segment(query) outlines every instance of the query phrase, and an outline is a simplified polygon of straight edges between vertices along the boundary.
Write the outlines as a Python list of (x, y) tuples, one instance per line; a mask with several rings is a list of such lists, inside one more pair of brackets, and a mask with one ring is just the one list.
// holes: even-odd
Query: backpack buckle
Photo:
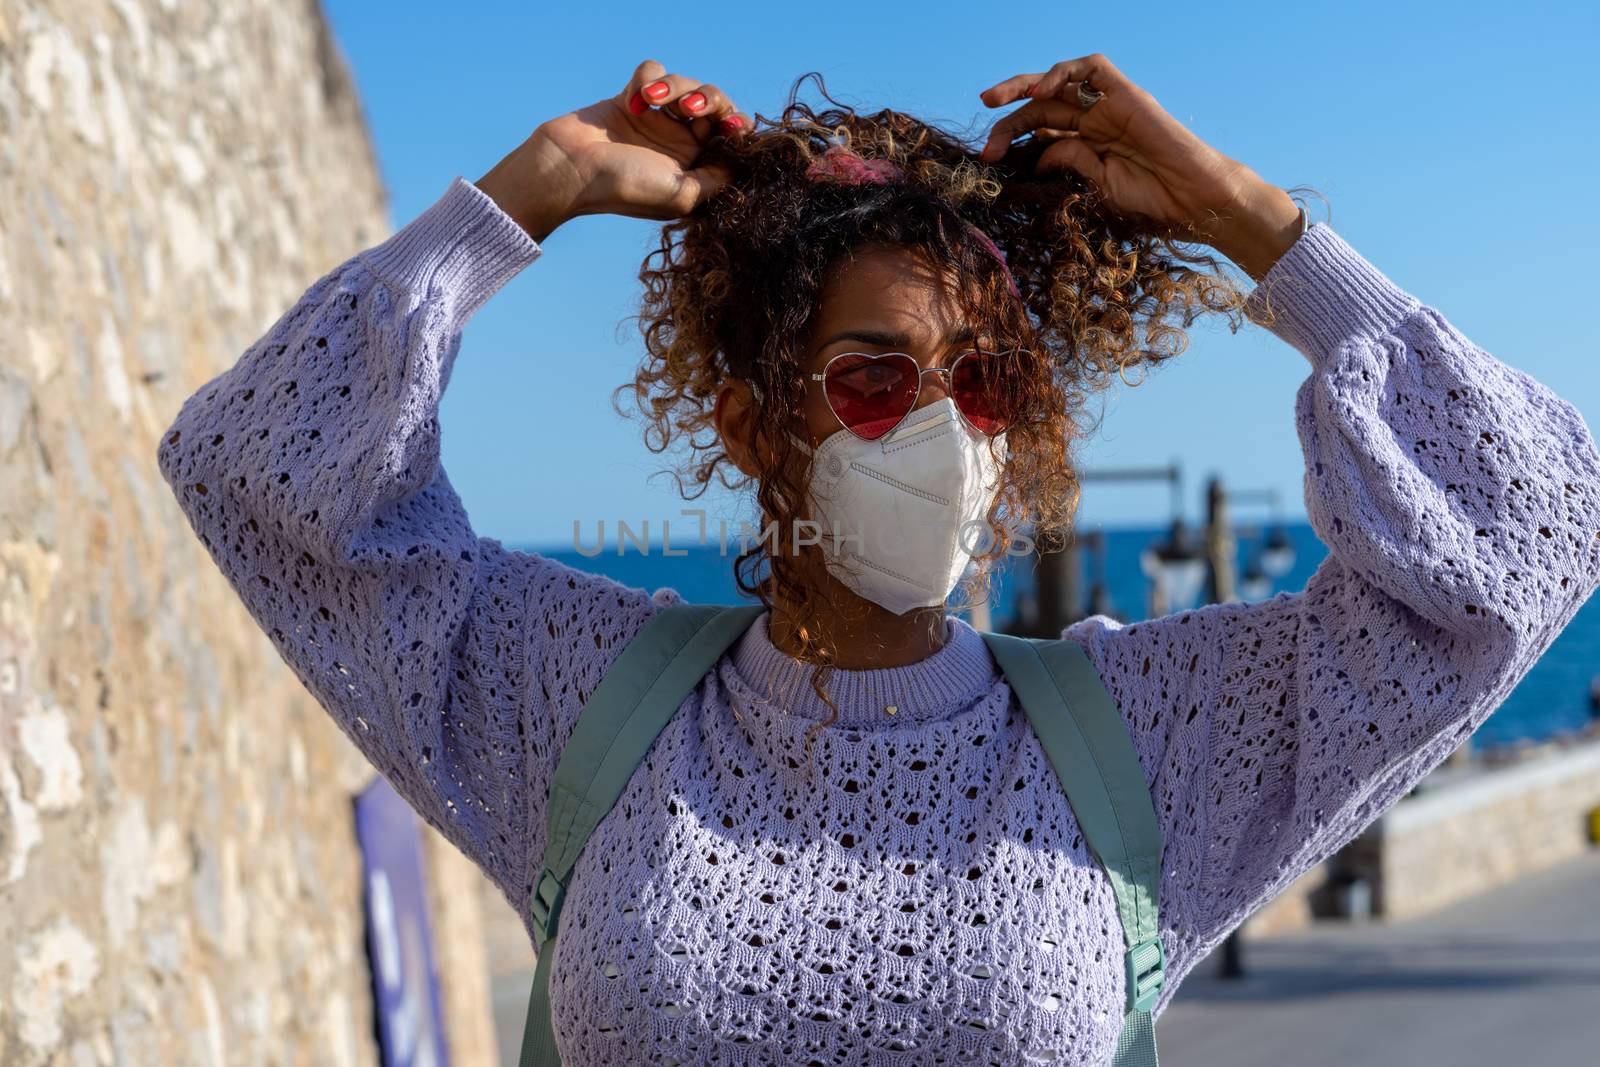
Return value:
[(1165, 957), (1161, 941), (1158, 935), (1135, 944), (1125, 955), (1128, 1011), (1149, 1012), (1158, 999), (1165, 982)]
[(530, 905), (540, 946), (554, 936), (565, 893), (566, 887), (547, 866), (542, 872), (535, 888)]

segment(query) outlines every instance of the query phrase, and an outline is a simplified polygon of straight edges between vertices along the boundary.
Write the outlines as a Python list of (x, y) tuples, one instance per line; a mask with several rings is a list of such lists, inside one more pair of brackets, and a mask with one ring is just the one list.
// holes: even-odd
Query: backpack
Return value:
[[(1065, 791), (1084, 837), (1110, 878), (1125, 937), (1126, 1003), (1124, 1021), (1111, 1067), (1157, 1067), (1152, 1010), (1165, 982), (1165, 957), (1157, 926), (1162, 844), (1155, 811), (1126, 725), (1079, 644), (985, 632), (983, 636), (1031, 724)], [(726, 606), (678, 604), (662, 609), (623, 650), (584, 705), (550, 783), (547, 846), (530, 905), (538, 953), (518, 1067), (560, 1067), (550, 1016), (549, 986), (561, 907), (575, 864), (592, 831), (620, 798), (634, 770), (665, 725), (722, 655), (766, 609), (759, 605)]]

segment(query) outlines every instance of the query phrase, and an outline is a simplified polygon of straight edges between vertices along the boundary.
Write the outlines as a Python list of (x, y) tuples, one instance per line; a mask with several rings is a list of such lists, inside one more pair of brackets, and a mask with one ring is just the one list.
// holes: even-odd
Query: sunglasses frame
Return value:
[(843, 427), (859, 439), (871, 441), (881, 440), (898, 429), (916, 409), (920, 396), (923, 376), (931, 373), (944, 376), (946, 390), (963, 421), (974, 431), (990, 439), (1003, 435), (1011, 426), (1009, 420), (1004, 428), (991, 434), (975, 424), (962, 408), (953, 391), (953, 373), (963, 360), (973, 355), (992, 356), (1007, 356), (1023, 350), (1018, 348), (996, 350), (972, 348), (963, 351), (947, 366), (923, 368), (918, 366), (918, 388), (912, 404), (891, 427), (874, 437), (867, 437), (859, 433), (843, 419), (835, 408), (826, 388), (826, 382), (829, 371), (838, 360), (850, 356), (864, 356), (874, 360), (892, 356), (904, 356), (916, 364), (915, 356), (904, 352), (890, 352), (876, 353), (852, 351), (838, 353), (828, 360), (822, 371), (803, 374), (803, 378), (823, 384), (823, 397), (830, 411)]

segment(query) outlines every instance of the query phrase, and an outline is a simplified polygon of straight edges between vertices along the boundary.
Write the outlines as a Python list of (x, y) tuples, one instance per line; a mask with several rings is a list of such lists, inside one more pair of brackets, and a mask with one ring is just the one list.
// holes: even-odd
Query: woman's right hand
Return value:
[(717, 87), (686, 75), (670, 74), (654, 59), (642, 62), (619, 94), (546, 122), (475, 184), (541, 243), (559, 224), (577, 215), (607, 213), (654, 220), (667, 220), (684, 216), (731, 178), (720, 165), (693, 166), (703, 149), (715, 136), (747, 133), (753, 125)]

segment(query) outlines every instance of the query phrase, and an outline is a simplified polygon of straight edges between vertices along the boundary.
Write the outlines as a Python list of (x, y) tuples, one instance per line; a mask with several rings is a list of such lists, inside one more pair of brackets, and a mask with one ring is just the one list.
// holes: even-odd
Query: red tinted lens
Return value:
[(831, 409), (843, 424), (859, 437), (874, 441), (892, 430), (915, 405), (920, 387), (920, 367), (909, 354), (893, 353), (877, 356), (850, 352), (835, 358), (826, 367), (824, 384), (825, 394)]
[(1009, 427), (1012, 402), (1010, 395), (1007, 356), (999, 353), (972, 351), (961, 356), (953, 366), (951, 376), (951, 396), (957, 407), (968, 420), (983, 433), (994, 437)]

